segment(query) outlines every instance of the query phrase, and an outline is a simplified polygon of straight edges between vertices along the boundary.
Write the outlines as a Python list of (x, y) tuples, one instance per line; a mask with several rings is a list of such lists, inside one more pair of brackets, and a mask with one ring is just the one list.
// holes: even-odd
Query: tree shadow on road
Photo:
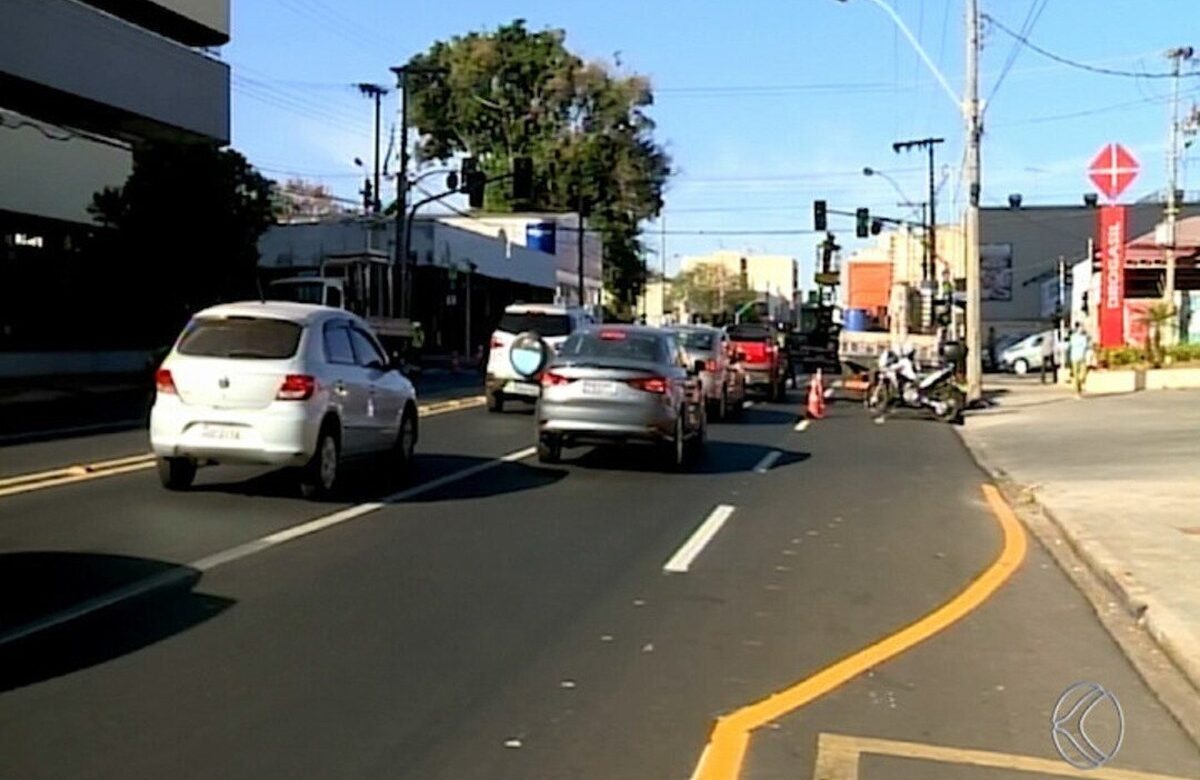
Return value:
[[(62, 552), (26, 552), (0, 555), (0, 683), (0, 691), (8, 691), (91, 667), (141, 649), (207, 621), (232, 606), (233, 600), (193, 592), (202, 574), (191, 568), (156, 560), (114, 555)], [(43, 628), (23, 636), (34, 625)]]

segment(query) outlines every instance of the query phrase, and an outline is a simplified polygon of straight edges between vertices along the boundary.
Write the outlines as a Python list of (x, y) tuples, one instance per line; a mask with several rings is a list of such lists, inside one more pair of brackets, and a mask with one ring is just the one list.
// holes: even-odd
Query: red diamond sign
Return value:
[(1089, 177), (1106, 199), (1113, 202), (1126, 190), (1136, 177), (1139, 171), (1139, 164), (1127, 149), (1118, 143), (1111, 143), (1104, 147), (1097, 155), (1089, 167), (1088, 171)]

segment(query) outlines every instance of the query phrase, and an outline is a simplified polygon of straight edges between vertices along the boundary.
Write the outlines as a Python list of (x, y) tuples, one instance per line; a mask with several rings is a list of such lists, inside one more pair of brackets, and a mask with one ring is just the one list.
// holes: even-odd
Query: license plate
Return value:
[(509, 382), (504, 390), (510, 394), (535, 397), (540, 396), (540, 390), (539, 386), (535, 384), (515, 382)]
[(582, 385), (582, 391), (584, 395), (597, 396), (615, 396), (617, 389), (616, 383), (607, 381), (585, 380)]
[(235, 441), (240, 440), (242, 431), (239, 428), (231, 426), (206, 424), (201, 427), (200, 436), (205, 439), (224, 441)]

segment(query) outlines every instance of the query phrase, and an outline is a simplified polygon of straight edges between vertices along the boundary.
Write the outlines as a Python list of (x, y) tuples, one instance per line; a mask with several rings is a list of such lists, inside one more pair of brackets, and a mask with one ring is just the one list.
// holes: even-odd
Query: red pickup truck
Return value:
[(783, 398), (786, 385), (786, 355), (778, 345), (774, 330), (768, 325), (745, 323), (731, 326), (727, 329), (733, 350), (739, 357), (739, 367), (746, 373), (746, 388), (764, 392), (769, 400), (777, 401)]

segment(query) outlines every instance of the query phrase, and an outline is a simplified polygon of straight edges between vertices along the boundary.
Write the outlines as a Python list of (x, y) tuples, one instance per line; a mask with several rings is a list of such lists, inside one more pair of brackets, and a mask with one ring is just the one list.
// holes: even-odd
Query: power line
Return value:
[[(1132, 78), (1148, 78), (1152, 79), (1167, 78), (1173, 78), (1175, 74), (1171, 72), (1140, 72), (1099, 67), (1076, 61), (1054, 53), (1034, 44), (1025, 37), (1007, 27), (989, 14), (979, 14), (982, 18), (1026, 47), (1047, 58), (1064, 65), (1096, 74)], [(1180, 74), (1180, 77), (1195, 77), (1200, 76), (1200, 72)]]
[[(985, 112), (1007, 76), (1018, 57), (1021, 49), (1019, 42), (1014, 41), (1008, 57), (990, 93), (985, 100), (984, 105)], [(1022, 25), (1020, 35), (1026, 38), (1030, 34), (1048, 3), (1048, 0), (1031, 0), (1030, 6)]]
[(279, 4), (312, 23), (324, 32), (331, 32), (358, 46), (369, 46), (376, 49), (381, 53), (391, 53), (392, 44), (366, 28), (361, 27), (333, 9), (314, 3), (305, 5), (313, 0), (276, 0)]

